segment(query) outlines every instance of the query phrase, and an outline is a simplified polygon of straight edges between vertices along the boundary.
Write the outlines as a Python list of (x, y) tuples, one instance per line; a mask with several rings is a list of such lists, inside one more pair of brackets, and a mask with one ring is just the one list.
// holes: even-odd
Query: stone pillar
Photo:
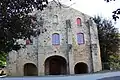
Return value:
[[(44, 64), (45, 60), (45, 56), (44, 53), (38, 53), (38, 76), (43, 75), (45, 75), (45, 62)], [(40, 51), (40, 50), (39, 49), (39, 51)]]
[(90, 31), (89, 29), (90, 33), (90, 37), (91, 41), (90, 39), (91, 43), (90, 41), (91, 49), (92, 60), (93, 66), (93, 72), (99, 71), (102, 70), (101, 59), (100, 53), (100, 49), (98, 37), (98, 33), (96, 24), (90, 19), (89, 22), (89, 27)]
[(74, 74), (74, 65), (73, 67), (74, 60), (73, 62), (74, 58), (73, 60), (72, 47), (72, 34), (71, 25), (71, 21), (70, 20), (66, 20), (66, 30), (67, 44), (67, 52), (68, 56), (67, 54), (68, 60), (68, 70), (69, 74)]
[(74, 74), (74, 63), (73, 65), (74, 62), (72, 50), (70, 50), (69, 55), (69, 70), (70, 74)]

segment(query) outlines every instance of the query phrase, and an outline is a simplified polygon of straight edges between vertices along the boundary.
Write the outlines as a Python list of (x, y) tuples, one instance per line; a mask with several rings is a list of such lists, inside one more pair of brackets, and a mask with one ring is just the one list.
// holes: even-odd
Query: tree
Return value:
[[(47, 8), (48, 0), (0, 0), (0, 35), (1, 33), (0, 38), (0, 54), (3, 54), (1, 55), (0, 56), (0, 60), (3, 60), (4, 62), (3, 57), (5, 57), (7, 56), (3, 53), (7, 53), (12, 50), (18, 50), (22, 47), (25, 47), (25, 45), (18, 44), (17, 40), (20, 39), (29, 39), (29, 41), (31, 36), (35, 36), (39, 35), (39, 34), (44, 32), (47, 31), (47, 30), (43, 28), (45, 30), (36, 29), (36, 24), (39, 28), (40, 27), (42, 26), (37, 24), (38, 23), (36, 17), (34, 16), (29, 15), (29, 13), (30, 13), (35, 9), (40, 10), (42, 11), (46, 6)], [(60, 6), (62, 6), (60, 2), (59, 1), (59, 0), (58, 1), (52, 0), (54, 1)], [(41, 18), (42, 20), (42, 17)], [(41, 31), (43, 32), (40, 32)]]
[[(43, 8), (47, 6), (48, 2), (47, 0), (0, 0), (0, 35), (1, 33), (0, 38), (0, 51), (3, 51), (8, 52), (13, 49), (16, 50), (19, 48), (18, 44), (13, 44), (15, 43), (17, 39), (23, 39), (23, 38), (25, 39), (31, 37), (29, 36), (33, 34), (33, 29), (35, 26), (33, 25), (31, 20), (33, 17), (28, 15), (28, 13), (32, 12), (34, 10), (32, 9), (38, 8), (36, 9), (40, 10), (38, 9), (43, 10)], [(46, 2), (46, 4), (43, 4), (43, 2)]]
[(12, 50), (17, 50), (21, 48), (21, 46), (15, 41), (18, 39), (26, 39), (28, 38), (29, 40), (31, 35), (35, 36), (36, 35), (36, 31), (34, 31), (35, 26), (32, 22), (33, 20), (36, 21), (36, 18), (32, 16), (31, 16), (27, 14), (31, 12), (36, 8), (38, 10), (43, 10), (46, 6), (47, 8), (48, 0), (0, 0), (0, 60), (3, 60), (4, 62), (3, 57), (5, 57), (5, 54), (3, 53), (7, 53)]
[(108, 62), (109, 60), (109, 56), (115, 54), (117, 54), (119, 50), (120, 44), (120, 39), (118, 29), (114, 27), (111, 21), (104, 19), (100, 18), (102, 17), (96, 16), (98, 17), (94, 17), (94, 20), (97, 25), (98, 31), (99, 40), (100, 44), (101, 56), (102, 62)]
[[(116, 10), (111, 13), (113, 13), (112, 17), (115, 21), (120, 18), (119, 17), (118, 15), (120, 15), (120, 8), (116, 9)], [(105, 0), (107, 2), (114, 1), (116, 0)]]
[(114, 55), (110, 55), (109, 59), (109, 63), (111, 70), (120, 70), (120, 55), (118, 54)]
[(7, 54), (5, 52), (1, 51), (0, 52), (0, 66), (5, 66), (6, 62), (6, 60)]

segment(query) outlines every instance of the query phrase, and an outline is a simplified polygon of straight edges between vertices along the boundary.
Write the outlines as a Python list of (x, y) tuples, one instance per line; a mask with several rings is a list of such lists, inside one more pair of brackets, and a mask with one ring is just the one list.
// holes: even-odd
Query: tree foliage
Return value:
[(0, 66), (5, 66), (6, 62), (6, 60), (7, 54), (5, 52), (1, 51), (0, 52)]
[(2, 57), (4, 56), (1, 56), (5, 53), (7, 53), (12, 50), (17, 50), (21, 48), (21, 46), (15, 41), (18, 39), (23, 39), (30, 38), (31, 35), (34, 35), (35, 31), (34, 30), (35, 27), (33, 23), (32, 24), (32, 20), (36, 20), (35, 17), (29, 15), (27, 14), (31, 12), (35, 9), (39, 10), (43, 10), (47, 5), (48, 4), (48, 0), (0, 0), (0, 58), (4, 59)]
[(101, 54), (102, 62), (108, 62), (109, 58), (109, 55), (117, 54), (119, 51), (120, 42), (120, 38), (119, 34), (118, 29), (114, 27), (111, 21), (104, 19), (100, 18), (102, 17), (96, 16), (98, 17), (94, 17), (94, 20), (97, 25), (98, 31), (99, 40), (100, 44)]
[[(15, 43), (17, 39), (25, 39), (30, 37), (30, 35), (33, 35), (33, 28), (36, 26), (33, 26), (31, 19), (32, 19), (34, 18), (30, 16), (27, 14), (33, 11), (33, 9), (37, 8), (38, 10), (42, 10), (47, 6), (48, 2), (47, 0), (0, 0), (0, 35), (1, 33), (0, 38), (0, 51), (3, 51), (8, 52), (12, 50), (12, 49), (16, 50), (20, 48), (20, 46), (16, 43)], [(42, 4), (44, 3), (46, 2), (46, 4)]]
[[(112, 18), (116, 21), (118, 19), (119, 19), (120, 12), (120, 8), (116, 9), (116, 10), (111, 13), (113, 13)], [(116, 0), (105, 0), (107, 2), (114, 1)]]
[(118, 54), (114, 55), (110, 55), (109, 58), (109, 63), (111, 70), (120, 70), (120, 55)]

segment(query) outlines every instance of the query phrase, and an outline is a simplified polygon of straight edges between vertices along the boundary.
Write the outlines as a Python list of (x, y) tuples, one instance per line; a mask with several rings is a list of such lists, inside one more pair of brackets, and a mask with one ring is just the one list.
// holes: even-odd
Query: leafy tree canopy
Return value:
[(30, 38), (31, 35), (36, 35), (36, 31), (34, 31), (35, 26), (32, 22), (32, 21), (36, 21), (36, 18), (32, 16), (31, 16), (27, 14), (31, 12), (36, 8), (38, 10), (42, 10), (47, 6), (48, 2), (48, 0), (0, 0), (0, 65), (3, 65), (4, 61), (5, 63), (6, 57), (6, 53), (7, 53), (12, 50), (17, 50), (21, 48), (21, 46), (15, 41), (18, 39), (23, 39)]
[(120, 55), (118, 54), (114, 55), (110, 55), (109, 60), (109, 65), (112, 70), (120, 70)]
[(33, 9), (37, 8), (38, 10), (42, 10), (47, 6), (48, 2), (48, 0), (0, 0), (0, 35), (1, 33), (0, 38), (0, 51), (8, 52), (12, 50), (12, 49), (16, 50), (20, 48), (20, 46), (16, 43), (15, 43), (17, 39), (25, 39), (30, 37), (30, 35), (33, 35), (33, 28), (35, 27), (32, 23), (31, 19), (33, 19), (33, 17), (28, 15), (28, 13), (32, 12), (33, 10)]
[(97, 25), (98, 31), (99, 40), (100, 44), (101, 54), (102, 62), (107, 62), (108, 60), (109, 55), (117, 54), (119, 50), (120, 44), (120, 38), (119, 34), (118, 29), (114, 27), (111, 21), (104, 19), (100, 18), (102, 17), (97, 16), (93, 18), (95, 19), (94, 20)]

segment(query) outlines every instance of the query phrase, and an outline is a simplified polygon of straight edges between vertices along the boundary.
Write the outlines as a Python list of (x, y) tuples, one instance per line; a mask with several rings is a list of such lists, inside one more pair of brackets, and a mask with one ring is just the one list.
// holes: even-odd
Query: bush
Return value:
[(117, 55), (113, 55), (109, 56), (109, 61), (111, 71), (112, 70), (120, 70), (120, 55), (116, 54)]

